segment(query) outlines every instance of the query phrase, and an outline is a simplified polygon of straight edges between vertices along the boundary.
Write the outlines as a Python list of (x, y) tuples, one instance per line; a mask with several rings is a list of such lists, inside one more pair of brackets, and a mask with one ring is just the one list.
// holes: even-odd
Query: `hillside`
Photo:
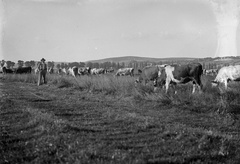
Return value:
[[(125, 56), (123, 57), (119, 57), (107, 58), (103, 59), (86, 61), (85, 63), (91, 62), (92, 63), (102, 63), (106, 62), (117, 63), (123, 63), (127, 64), (131, 62), (131, 63), (136, 62), (146, 62), (150, 63), (153, 62), (157, 63), (159, 62), (168, 63), (173, 61), (178, 63), (193, 62), (199, 62), (206, 65), (213, 64), (217, 65), (221, 67), (225, 65), (239, 65), (240, 63), (240, 57), (233, 57), (217, 58), (213, 58), (209, 57), (205, 58), (198, 58), (182, 57), (176, 58), (178, 57), (166, 58), (155, 58), (145, 57), (129, 56)], [(64, 64), (74, 63), (72, 62), (68, 62), (64, 61), (66, 62), (54, 62), (55, 68), (57, 64), (66, 63)]]
[(176, 61), (189, 60), (193, 60), (197, 58), (182, 57), (178, 58), (155, 58), (145, 57), (129, 56), (126, 56), (122, 57), (117, 57), (101, 59), (97, 60), (91, 60), (86, 62), (98, 63), (111, 62), (120, 63), (122, 62), (127, 63), (131, 61), (135, 61), (139, 62), (144, 61), (152, 62), (167, 61)]

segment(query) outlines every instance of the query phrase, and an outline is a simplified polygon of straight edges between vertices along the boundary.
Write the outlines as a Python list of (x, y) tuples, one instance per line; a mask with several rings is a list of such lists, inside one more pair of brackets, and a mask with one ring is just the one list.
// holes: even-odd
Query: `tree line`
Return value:
[[(103, 68), (107, 69), (111, 68), (116, 69), (122, 68), (129, 67), (137, 69), (138, 68), (142, 68), (149, 65), (166, 64), (172, 64), (177, 62), (175, 61), (167, 61), (161, 62), (163, 61), (158, 62), (140, 61), (121, 62), (105, 62), (101, 63), (95, 62), (72, 62), (64, 63), (66, 62), (57, 63), (57, 64), (53, 61), (50, 61), (46, 62), (49, 68), (51, 67), (59, 69), (60, 68), (67, 68), (75, 66), (78, 67), (84, 67), (99, 68)], [(8, 68), (21, 67), (29, 67), (29, 66), (33, 68), (37, 67), (38, 62), (34, 61), (33, 60), (29, 61), (18, 60), (17, 63), (10, 61), (6, 61), (7, 65)]]
[[(49, 68), (51, 68), (50, 67), (59, 69), (60, 68), (67, 68), (75, 66), (78, 67), (84, 67), (99, 68), (103, 68), (107, 69), (111, 68), (116, 69), (130, 67), (136, 69), (141, 69), (145, 67), (146, 66), (153, 65), (172, 64), (182, 64), (190, 62), (198, 62), (202, 64), (203, 65), (203, 69), (218, 69), (223, 66), (225, 66), (228, 64), (220, 65), (213, 61), (217, 59), (215, 58), (203, 58), (201, 59), (197, 59), (189, 61), (187, 60), (180, 60), (182, 61), (176, 60), (164, 60), (156, 62), (148, 61), (134, 61), (134, 60), (127, 62), (105, 62), (101, 63), (95, 62), (67, 62), (69, 63), (64, 62), (58, 63), (56, 65), (54, 61), (50, 61), (46, 62)], [(21, 67), (27, 67), (29, 66), (33, 68), (37, 67), (38, 62), (32, 60), (28, 61), (18, 60), (17, 63), (10, 61), (6, 61), (7, 65), (8, 68)], [(240, 59), (237, 57), (236, 57), (236, 58)]]

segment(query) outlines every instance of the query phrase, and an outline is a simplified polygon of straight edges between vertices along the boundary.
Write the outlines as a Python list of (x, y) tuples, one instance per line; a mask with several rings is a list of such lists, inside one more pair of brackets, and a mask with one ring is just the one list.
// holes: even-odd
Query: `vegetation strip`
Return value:
[[(237, 99), (238, 91), (228, 91), (222, 97), (222, 104), (216, 103), (220, 100), (217, 90), (209, 89), (200, 94), (191, 95), (188, 91), (192, 88), (187, 85), (178, 88), (178, 95), (166, 94), (160, 91), (154, 92), (150, 86), (131, 87), (133, 79), (127, 78), (111, 79), (111, 87), (107, 87), (106, 77), (93, 78), (91, 84), (88, 78), (78, 78), (72, 83), (72, 78), (64, 77), (64, 83), (61, 78), (52, 76), (48, 80), (49, 85), (45, 85), (38, 87), (33, 83), (35, 77), (24, 77), (31, 80), (27, 83), (22, 81), (23, 77), (19, 78), (20, 82), (13, 82), (4, 80), (0, 87), (4, 95), (1, 100), (0, 114), (1, 126), (0, 147), (1, 163), (41, 163), (45, 162), (52, 163), (157, 163), (161, 162), (176, 163), (237, 163), (240, 159), (238, 155), (240, 151), (239, 130), (240, 124), (239, 115), (234, 107), (239, 104)], [(224, 107), (225, 113), (221, 114), (215, 113), (219, 107), (223, 108), (223, 104), (228, 104)], [(36, 98), (50, 99), (52, 101), (32, 101)], [(8, 77), (11, 79), (19, 77)], [(118, 91), (112, 88), (119, 88)], [(76, 81), (79, 85), (75, 86)]]

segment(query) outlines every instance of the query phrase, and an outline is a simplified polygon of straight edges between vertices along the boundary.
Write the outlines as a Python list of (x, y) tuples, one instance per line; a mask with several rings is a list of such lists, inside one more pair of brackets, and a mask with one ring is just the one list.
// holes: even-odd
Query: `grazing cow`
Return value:
[(167, 93), (169, 86), (170, 83), (173, 83), (174, 85), (179, 84), (184, 84), (190, 82), (188, 81), (192, 81), (193, 83), (193, 89), (192, 93), (196, 92), (195, 91), (196, 83), (200, 91), (202, 87), (201, 78), (201, 76), (203, 72), (202, 65), (199, 63), (189, 63), (191, 64), (181, 65), (168, 65), (163, 68), (165, 69), (162, 69), (159, 77), (157, 80), (155, 85), (159, 84), (161, 85), (165, 84), (166, 90)]
[(4, 67), (0, 65), (0, 73), (4, 73), (3, 70)]
[(69, 70), (68, 72), (68, 69), (64, 68), (60, 68), (57, 70), (57, 74), (61, 75), (66, 74), (68, 74)]
[(3, 66), (4, 67), (0, 66), (0, 73), (6, 74), (9, 73), (13, 73), (14, 72), (13, 69), (8, 69), (7, 67)]
[(60, 74), (58, 75), (62, 74), (62, 69), (60, 68), (58, 69), (57, 70), (57, 74)]
[(2, 73), (6, 74), (7, 72), (7, 63), (3, 60), (1, 61), (0, 62), (0, 73)]
[(68, 71), (67, 70), (69, 69), (63, 68), (61, 69), (61, 73), (66, 74), (68, 74)]
[(82, 67), (78, 68), (78, 74), (81, 75), (90, 75), (91, 73), (91, 68), (89, 67)]
[(105, 74), (106, 70), (103, 68), (94, 68), (91, 70), (91, 74), (94, 75)]
[(17, 68), (15, 73), (17, 74), (30, 73), (32, 72), (32, 68), (30, 67), (19, 67)]
[(126, 75), (134, 76), (134, 68), (122, 68), (118, 69), (118, 70), (115, 75), (116, 76), (128, 76)]
[(78, 67), (74, 66), (74, 67), (68, 69), (68, 74), (69, 74), (75, 77), (78, 75)]
[(143, 82), (145, 84), (150, 81), (154, 81), (157, 80), (157, 79), (159, 76), (161, 72), (161, 69), (164, 67), (154, 66), (147, 66), (142, 69), (144, 70), (138, 70), (138, 71), (140, 74), (139, 78), (135, 80), (137, 81), (134, 82), (139, 83)]
[(203, 72), (205, 75), (212, 75), (212, 76), (217, 74), (218, 73), (218, 69), (210, 69), (208, 70), (204, 69)]
[(3, 66), (2, 71), (4, 74), (12, 73), (15, 72), (11, 69), (9, 69), (5, 67), (4, 68)]
[(240, 81), (240, 65), (237, 65), (233, 66), (229, 66), (223, 67), (219, 70), (217, 75), (215, 79), (215, 80), (212, 81), (212, 86), (216, 86), (220, 84), (218, 83), (224, 83), (225, 87), (225, 89), (227, 89), (227, 85), (229, 81)]
[(39, 71), (38, 66), (37, 69), (36, 67), (34, 71), (36, 75), (37, 73), (38, 75)]
[(106, 69), (106, 73), (113, 73), (114, 71), (115, 70), (111, 67), (108, 69)]
[(48, 70), (49, 75), (50, 74), (53, 74), (54, 72), (54, 68), (52, 67), (51, 66)]
[(92, 74), (90, 75), (96, 75), (96, 72), (97, 68), (92, 68), (90, 73)]

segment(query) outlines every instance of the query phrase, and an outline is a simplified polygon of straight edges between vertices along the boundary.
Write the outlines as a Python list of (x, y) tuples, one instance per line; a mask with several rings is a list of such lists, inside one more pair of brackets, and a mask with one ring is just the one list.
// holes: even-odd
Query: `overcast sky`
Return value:
[(156, 58), (175, 57), (194, 57), (198, 58), (207, 57), (214, 57), (217, 45), (216, 20), (210, 5), (202, 0), (4, 0), (4, 13), (5, 17), (2, 21), (4, 25), (2, 46), (4, 59), (13, 61), (22, 60), (39, 60), (43, 57), (48, 61), (84, 62), (89, 60), (93, 60), (112, 57), (129, 56), (156, 57)]

